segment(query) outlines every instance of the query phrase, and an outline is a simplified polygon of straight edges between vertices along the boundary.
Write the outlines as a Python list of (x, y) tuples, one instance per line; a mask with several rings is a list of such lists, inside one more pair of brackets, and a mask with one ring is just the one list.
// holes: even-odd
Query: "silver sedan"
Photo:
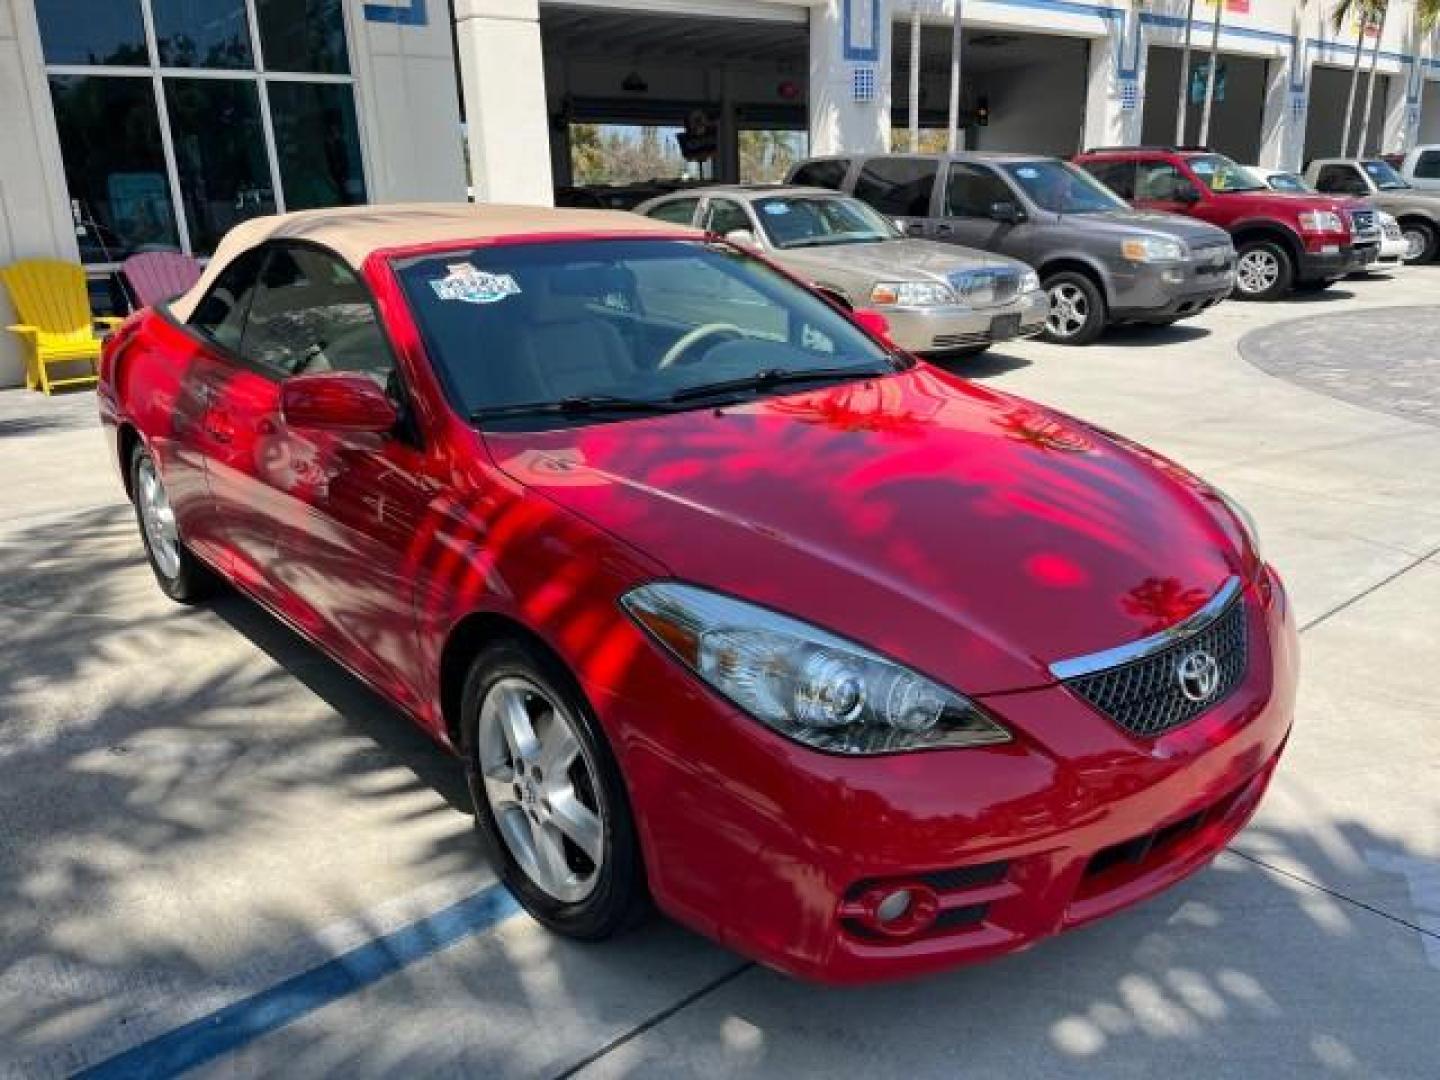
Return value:
[(640, 204), (635, 212), (668, 222), (695, 225), (761, 252), (846, 307), (874, 309), (886, 315), (896, 345), (920, 354), (980, 353), (996, 342), (1039, 334), (1044, 328), (1049, 305), (1035, 272), (1018, 260), (950, 244), (906, 238), (892, 222), (856, 198), (817, 188), (765, 186), (723, 186), (672, 193)]

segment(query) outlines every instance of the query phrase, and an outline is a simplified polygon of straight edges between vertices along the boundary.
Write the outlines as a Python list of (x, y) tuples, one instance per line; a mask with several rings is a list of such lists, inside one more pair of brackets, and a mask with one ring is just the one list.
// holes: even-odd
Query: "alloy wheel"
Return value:
[(604, 861), (606, 826), (604, 810), (597, 796), (599, 785), (595, 769), (565, 708), (534, 683), (518, 676), (498, 680), (487, 692), (480, 709), (477, 744), (478, 762), (486, 798), (506, 847), (526, 876), (549, 896), (567, 905), (583, 901), (595, 888)]
[(1090, 316), (1090, 303), (1084, 292), (1077, 286), (1068, 282), (1063, 282), (1052, 287), (1049, 292), (1049, 313), (1047, 317), (1047, 326), (1051, 334), (1060, 338), (1073, 337), (1083, 329)]
[(146, 541), (157, 568), (166, 579), (178, 578), (181, 568), (180, 545), (175, 515), (152, 461), (147, 455), (139, 464), (137, 470), (137, 498)]
[(1404, 260), (1408, 262), (1420, 259), (1426, 250), (1429, 243), (1429, 238), (1423, 230), (1415, 228), (1403, 228), (1402, 233), (1402, 238), (1405, 244)]
[(1281, 267), (1278, 258), (1271, 252), (1261, 248), (1243, 253), (1237, 262), (1236, 277), (1237, 284), (1241, 291), (1252, 295), (1262, 293), (1274, 286), (1280, 277)]

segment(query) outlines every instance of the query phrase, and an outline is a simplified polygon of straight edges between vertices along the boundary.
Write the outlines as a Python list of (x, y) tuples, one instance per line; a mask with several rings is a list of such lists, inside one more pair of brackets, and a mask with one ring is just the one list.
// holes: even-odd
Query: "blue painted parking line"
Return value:
[(466, 938), (490, 930), (520, 911), (519, 905), (505, 888), (497, 884), (439, 911), (357, 947), (318, 966), (114, 1056), (75, 1074), (88, 1080), (175, 1076), (230, 1052)]

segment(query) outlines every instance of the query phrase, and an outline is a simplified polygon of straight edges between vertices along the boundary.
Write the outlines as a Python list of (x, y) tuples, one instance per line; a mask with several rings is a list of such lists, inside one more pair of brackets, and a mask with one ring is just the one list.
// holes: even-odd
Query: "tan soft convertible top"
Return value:
[(511, 205), (440, 204), (390, 204), (313, 210), (251, 219), (233, 228), (222, 240), (201, 278), (191, 290), (174, 300), (169, 308), (180, 321), (188, 320), (198, 302), (227, 264), (243, 252), (272, 239), (307, 240), (331, 249), (358, 271), (370, 254), (382, 249), (453, 241), (458, 243), (524, 234), (586, 232), (623, 234), (673, 231), (680, 236), (694, 231), (622, 211), (578, 209), (556, 209)]

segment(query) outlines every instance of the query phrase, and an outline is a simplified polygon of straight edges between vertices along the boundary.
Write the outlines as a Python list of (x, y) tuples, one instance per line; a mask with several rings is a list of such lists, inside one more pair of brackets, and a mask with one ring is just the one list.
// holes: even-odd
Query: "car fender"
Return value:
[(1037, 272), (1043, 281), (1047, 276), (1060, 270), (1074, 268), (1088, 273), (1101, 286), (1107, 305), (1114, 306), (1117, 290), (1113, 274), (1103, 259), (1083, 249), (1067, 247), (1048, 252), (1038, 260)]

